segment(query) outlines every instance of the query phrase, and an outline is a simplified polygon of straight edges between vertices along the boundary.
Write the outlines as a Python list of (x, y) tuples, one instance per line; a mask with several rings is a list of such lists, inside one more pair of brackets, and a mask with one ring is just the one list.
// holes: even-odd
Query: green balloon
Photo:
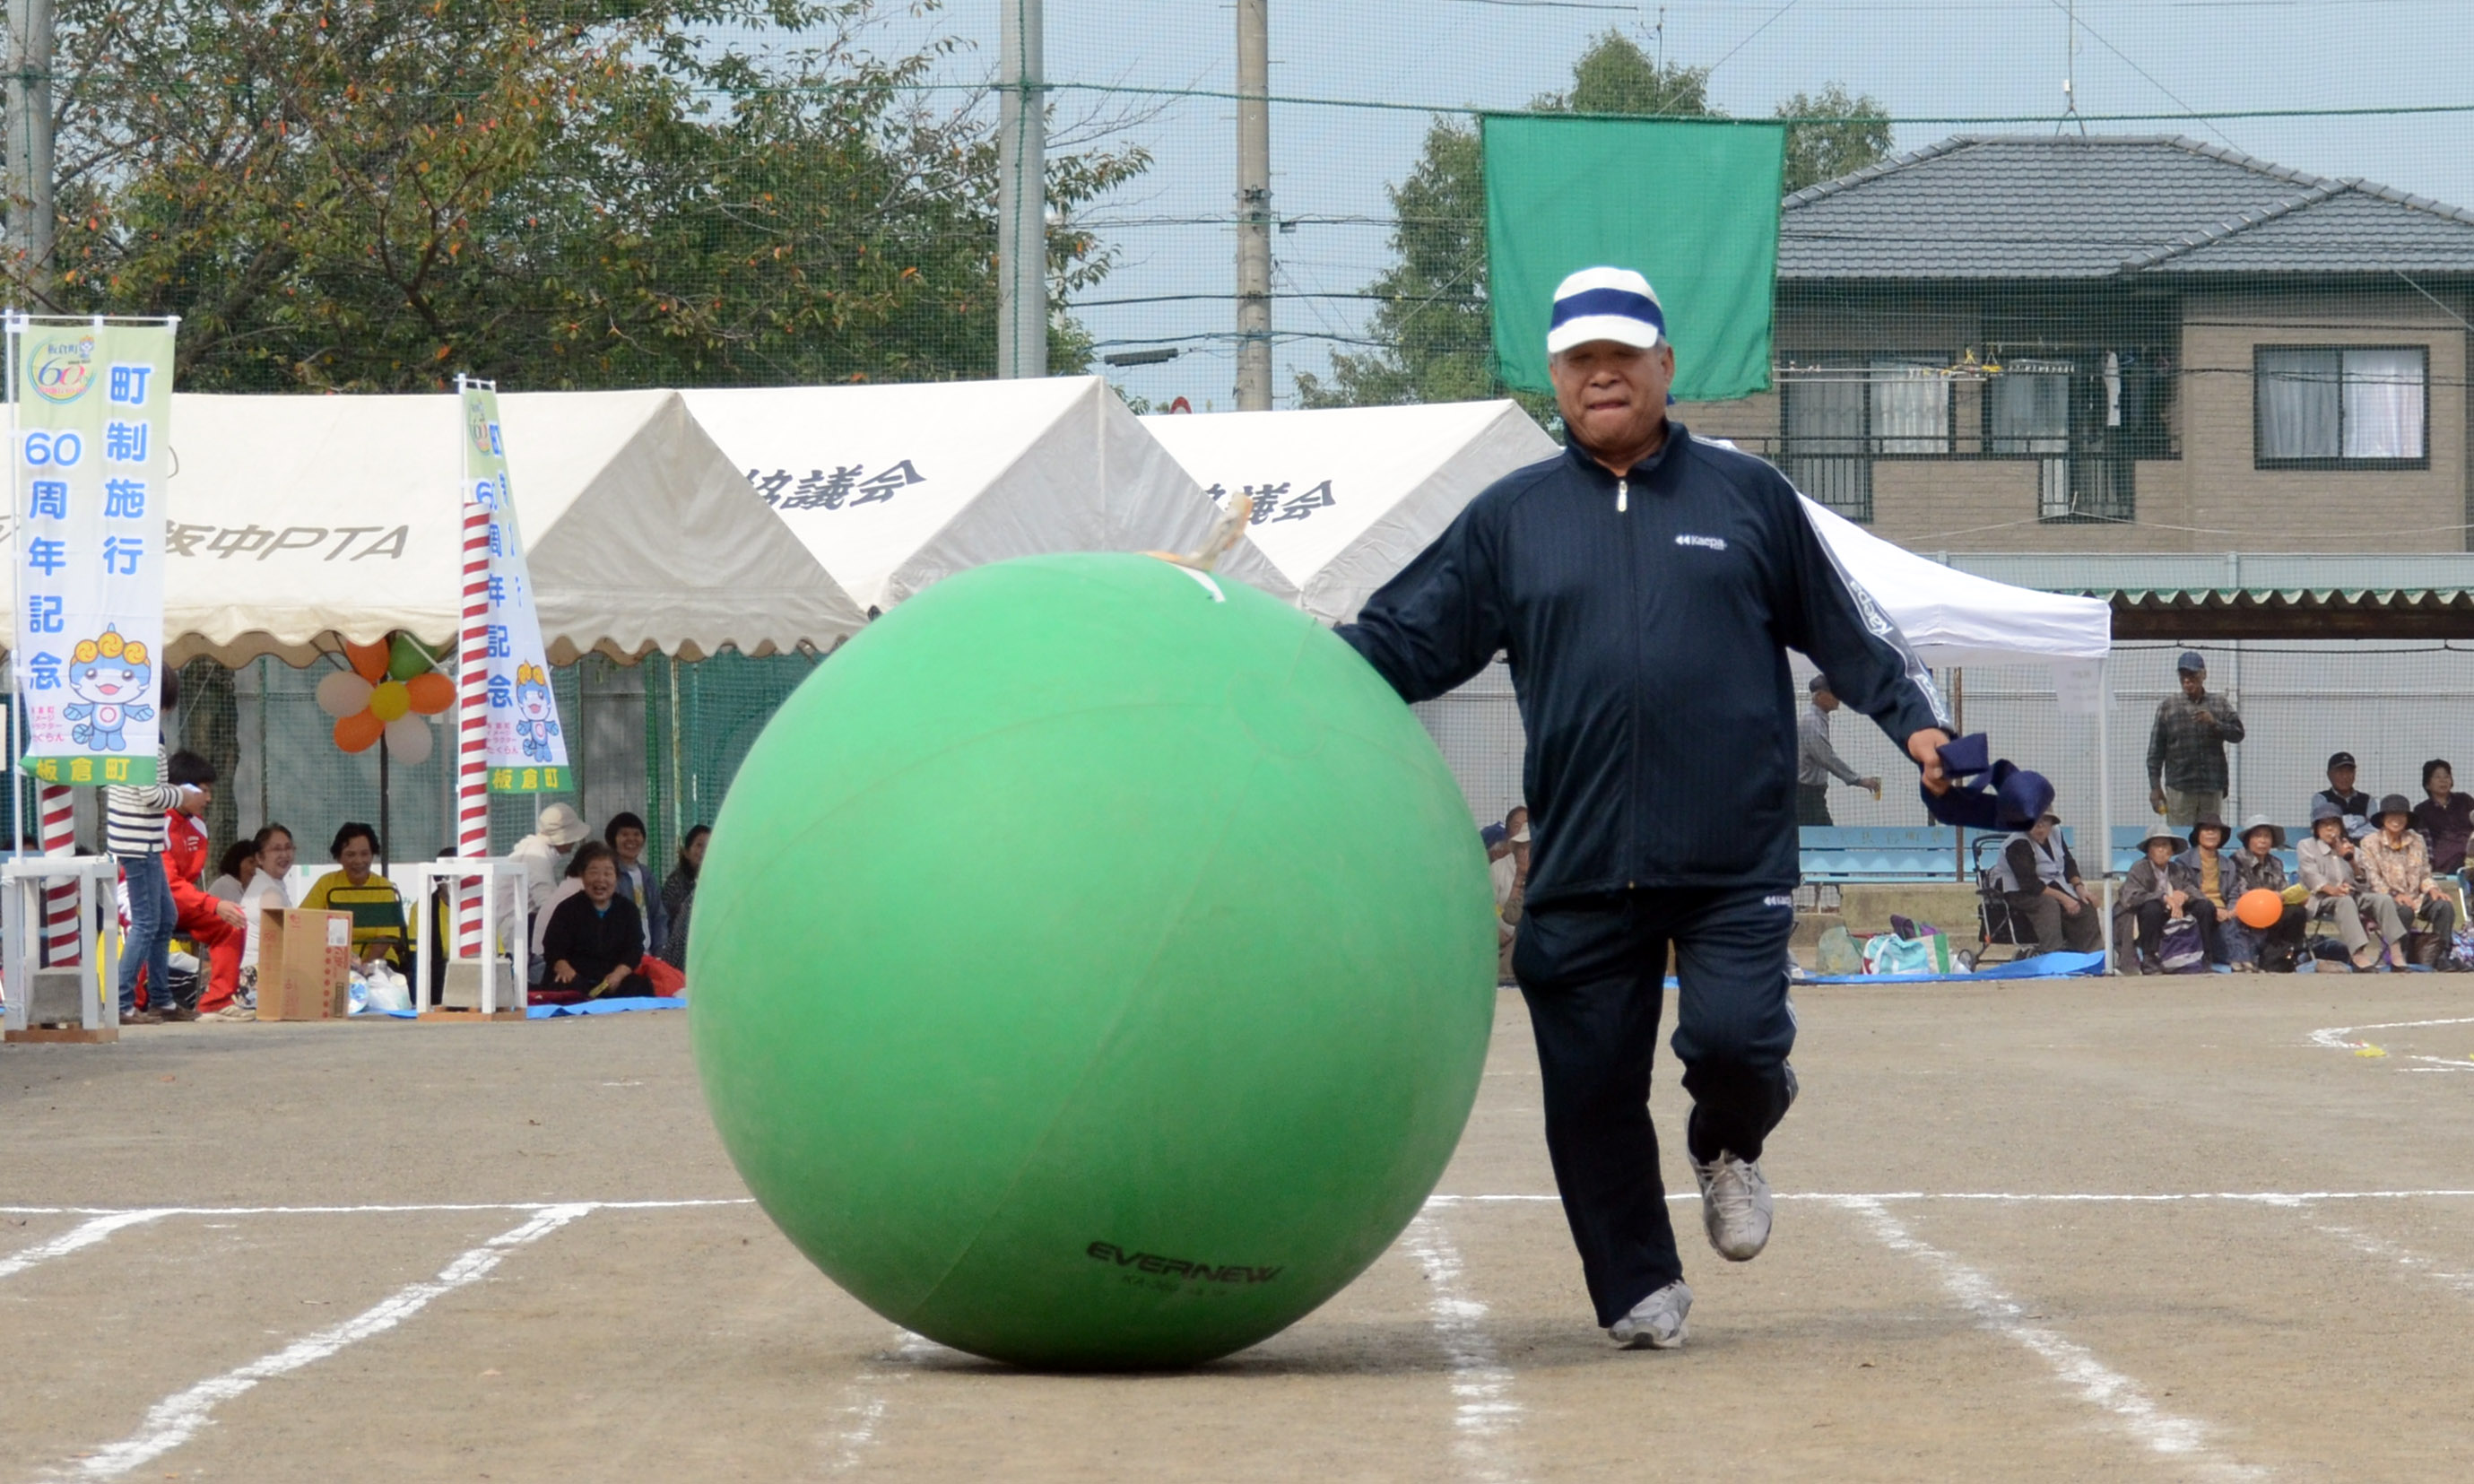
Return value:
[(1422, 725), (1356, 653), (1303, 616), (1252, 590), (1142, 556), (1079, 554), (1021, 559), (947, 578), (873, 624), (816, 671), (776, 715), (739, 772), (717, 819), (698, 889), (691, 964), (692, 1042), (709, 1104), (727, 1149), (764, 1210), (826, 1274), (886, 1319), (958, 1349), (1030, 1366), (1120, 1368), (1195, 1364), (1267, 1338), (1322, 1303), (1375, 1260), (1416, 1214), (1450, 1158), (1474, 1099), (1494, 1007), (1495, 927), (1485, 860), (1462, 794)]
[(407, 681), (435, 668), (437, 659), (408, 634), (398, 630), (392, 637), (387, 672), (390, 679)]

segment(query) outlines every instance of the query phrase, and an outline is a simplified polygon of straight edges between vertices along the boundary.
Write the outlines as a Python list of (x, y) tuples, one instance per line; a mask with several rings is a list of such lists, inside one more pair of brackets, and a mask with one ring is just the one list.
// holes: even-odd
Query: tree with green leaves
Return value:
[[(194, 389), (423, 389), (465, 369), (522, 388), (924, 379), (993, 374), (995, 142), (983, 109), (930, 110), (915, 86), (953, 41), (886, 61), (865, 47), (874, 0), (60, 0), (63, 85), (60, 254), (41, 304), (63, 310), (182, 314), (180, 380)], [(1091, 148), (1052, 160), (1049, 196), (1065, 212), (1146, 168), (1141, 150)], [(1051, 280), (1058, 302), (1101, 279), (1114, 259), (1090, 234), (1061, 228), (1051, 238)], [(1089, 341), (1067, 320), (1051, 338), (1055, 369), (1079, 369)]]
[[(1391, 241), (1396, 259), (1369, 288), (1381, 301), (1371, 319), (1370, 352), (1334, 353), (1329, 378), (1299, 373), (1298, 399), (1309, 407), (1391, 404), (1466, 400), (1508, 395), (1494, 374), (1486, 255), (1484, 170), (1479, 131), (1447, 116), (1431, 124), (1420, 158), (1406, 179), (1390, 189), (1395, 223)], [(1531, 106), (1538, 111), (1684, 118), (1727, 116), (1708, 100), (1708, 69), (1661, 61), (1618, 30), (1596, 38), (1574, 62), (1572, 88), (1540, 96)], [(1889, 125), (1879, 104), (1831, 84), (1816, 96), (1797, 95), (1780, 107), (1778, 116), (1802, 120), (1787, 130), (1787, 190), (1812, 182), (1799, 169), (1830, 167), (1831, 176), (1887, 157)], [(1543, 422), (1552, 418), (1551, 399), (1510, 392)]]
[(1790, 194), (1880, 162), (1892, 155), (1892, 127), (1883, 106), (1868, 95), (1850, 95), (1842, 85), (1832, 82), (1816, 94), (1796, 93), (1777, 106), (1776, 117), (1793, 120), (1786, 133), (1783, 189)]

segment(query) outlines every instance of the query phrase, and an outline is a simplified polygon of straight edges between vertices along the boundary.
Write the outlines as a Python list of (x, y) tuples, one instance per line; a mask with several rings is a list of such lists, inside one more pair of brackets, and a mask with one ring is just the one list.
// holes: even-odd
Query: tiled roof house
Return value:
[(1807, 493), (1911, 547), (1953, 550), (2468, 550), (2468, 344), (2474, 313), (2474, 212), (2357, 180), (2316, 178), (2188, 138), (2061, 135), (1956, 137), (1787, 197), (1783, 208), (1777, 297), (1778, 391), (1742, 401), (1682, 409), (1686, 422), (1774, 456)]

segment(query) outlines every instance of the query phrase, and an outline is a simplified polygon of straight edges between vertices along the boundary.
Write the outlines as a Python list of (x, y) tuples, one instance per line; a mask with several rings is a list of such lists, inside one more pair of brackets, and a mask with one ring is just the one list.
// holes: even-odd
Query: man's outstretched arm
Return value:
[(1443, 694), (1472, 679), (1507, 644), (1507, 629), (1490, 534), (1480, 528), (1477, 505), (1467, 509), (1422, 552), (1369, 599), (1355, 621), (1335, 631), (1358, 651), (1406, 701), (1414, 703)]

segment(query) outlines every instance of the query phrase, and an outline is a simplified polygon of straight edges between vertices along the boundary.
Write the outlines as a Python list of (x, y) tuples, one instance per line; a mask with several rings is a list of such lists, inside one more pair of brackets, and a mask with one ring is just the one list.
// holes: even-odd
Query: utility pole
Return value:
[(1043, 0), (1000, 0), (999, 305), (998, 376), (1005, 378), (1044, 377), (1047, 373), (1048, 296), (1045, 276)]
[(10, 71), (7, 79), (5, 167), (9, 268), (22, 286), (6, 297), (27, 308), (39, 309), (48, 302), (55, 231), (53, 100), (54, 0), (8, 0)]
[(1235, 0), (1237, 26), (1237, 158), (1238, 162), (1237, 300), (1237, 372), (1235, 398), (1238, 410), (1268, 410), (1272, 407), (1271, 205), (1268, 51), (1268, 0)]

